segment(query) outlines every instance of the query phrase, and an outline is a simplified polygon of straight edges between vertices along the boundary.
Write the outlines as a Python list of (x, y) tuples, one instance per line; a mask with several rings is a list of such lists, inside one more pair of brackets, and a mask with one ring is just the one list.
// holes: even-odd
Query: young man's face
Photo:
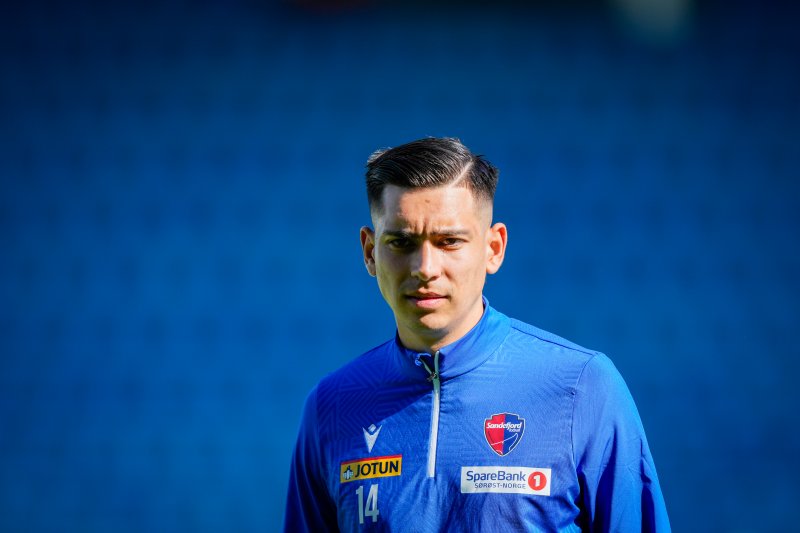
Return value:
[(383, 191), (382, 206), (373, 213), (374, 231), (366, 227), (361, 229), (361, 239), (365, 262), (369, 273), (377, 278), (380, 291), (394, 313), (400, 337), (406, 347), (420, 351), (435, 350), (460, 338), (479, 321), (483, 311), (481, 296), (486, 274), (496, 272), (502, 263), (506, 242), (506, 227), (499, 223), (491, 226), (491, 207), (477, 200), (469, 189), (460, 185), (431, 188), (405, 188), (389, 185)]

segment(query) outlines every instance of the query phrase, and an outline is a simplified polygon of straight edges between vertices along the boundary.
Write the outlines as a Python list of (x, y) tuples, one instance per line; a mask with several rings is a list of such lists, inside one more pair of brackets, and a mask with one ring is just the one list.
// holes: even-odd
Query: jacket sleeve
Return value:
[(653, 461), (638, 412), (628, 388), (612, 362), (604, 355), (596, 354), (586, 365), (578, 381), (574, 401), (572, 437), (574, 458), (581, 492), (581, 525), (584, 530), (597, 531), (646, 531), (669, 532), (670, 526), (665, 505)]
[(320, 431), (317, 415), (317, 387), (311, 391), (306, 400), (296, 444), (292, 458), (283, 527), (284, 532), (315, 532), (338, 531), (335, 506), (324, 479), (325, 468), (321, 453), (319, 439)]

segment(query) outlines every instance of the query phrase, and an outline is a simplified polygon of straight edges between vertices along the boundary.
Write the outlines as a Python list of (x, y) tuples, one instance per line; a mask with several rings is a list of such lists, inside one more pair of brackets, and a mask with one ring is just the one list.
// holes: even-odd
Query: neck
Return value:
[(416, 352), (433, 354), (443, 347), (459, 339), (457, 338), (451, 340), (449, 335), (436, 339), (428, 339), (408, 332), (404, 333), (398, 328), (398, 335), (403, 346)]

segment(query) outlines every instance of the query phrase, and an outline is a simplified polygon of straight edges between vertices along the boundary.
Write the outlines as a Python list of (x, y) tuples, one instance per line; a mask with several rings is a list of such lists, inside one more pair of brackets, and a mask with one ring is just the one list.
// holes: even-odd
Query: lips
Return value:
[(415, 292), (408, 295), (409, 298), (420, 299), (431, 299), (442, 298), (445, 296), (439, 293), (431, 292)]
[(424, 292), (416, 291), (405, 296), (407, 299), (412, 302), (415, 306), (428, 309), (437, 307), (446, 301), (447, 297), (441, 294), (427, 291)]

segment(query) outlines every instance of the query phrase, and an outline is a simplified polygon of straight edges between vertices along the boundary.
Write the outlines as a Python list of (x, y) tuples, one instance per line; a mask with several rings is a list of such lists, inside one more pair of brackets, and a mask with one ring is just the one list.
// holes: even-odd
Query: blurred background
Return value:
[(495, 215), (510, 227), (510, 249), (503, 269), (487, 283), (486, 294), (495, 308), (610, 356), (626, 378), (642, 414), (675, 531), (774, 531), (792, 529), (800, 496), (800, 430), (798, 426), (800, 351), (794, 334), (800, 325), (800, 141), (800, 38), (795, 26), (799, 9), (768, 2), (654, 0), (499, 2), (295, 1), (31, 2), (3, 8), (0, 32), (0, 531), (274, 531), (280, 527), (291, 452), (304, 397), (320, 377), (394, 334), (392, 317), (362, 265), (357, 232), (368, 221), (363, 166), (371, 151), (426, 136), (456, 136), (502, 169)]

